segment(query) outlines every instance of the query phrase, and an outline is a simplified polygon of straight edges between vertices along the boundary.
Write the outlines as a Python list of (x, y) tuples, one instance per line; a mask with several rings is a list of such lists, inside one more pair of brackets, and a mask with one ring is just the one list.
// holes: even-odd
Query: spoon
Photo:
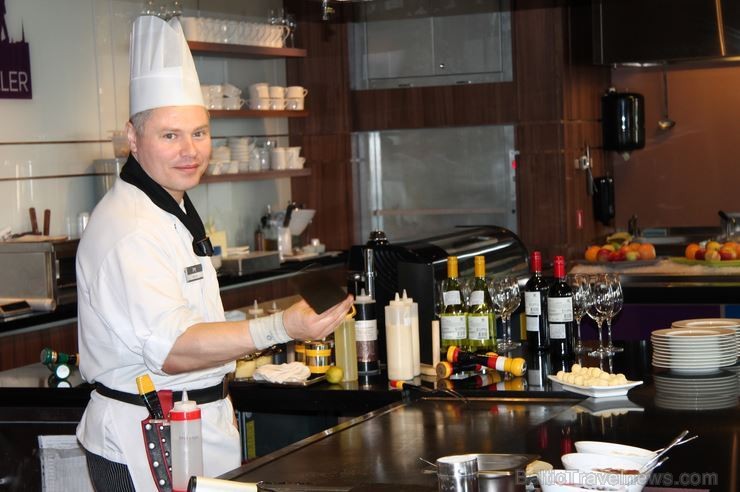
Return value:
[(658, 462), (658, 460), (687, 436), (689, 432), (688, 430), (684, 430), (666, 446), (660, 451), (650, 460), (644, 464), (640, 470), (641, 474), (644, 470), (650, 469), (653, 464)]
[(672, 129), (675, 125), (675, 121), (671, 120), (668, 116), (668, 91), (667, 74), (664, 66), (663, 71), (663, 93), (664, 113), (663, 117), (658, 122), (659, 129), (665, 131)]

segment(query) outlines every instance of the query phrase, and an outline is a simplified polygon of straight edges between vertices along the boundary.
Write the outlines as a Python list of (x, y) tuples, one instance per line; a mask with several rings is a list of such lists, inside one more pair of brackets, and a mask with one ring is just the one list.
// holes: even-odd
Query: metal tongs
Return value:
[(466, 397), (454, 390), (445, 388), (438, 388), (434, 389), (419, 385), (409, 383), (402, 381), (391, 381), (391, 386), (398, 389), (412, 389), (420, 392), (431, 393), (429, 394), (438, 393), (442, 393), (447, 394), (465, 403), (469, 403)]
[(651, 471), (664, 463), (668, 458), (660, 459), (672, 448), (690, 441), (698, 437), (697, 435), (686, 438), (689, 433), (689, 430), (684, 430), (677, 436), (666, 446), (660, 450), (656, 451), (656, 455), (642, 466), (639, 471), (642, 474)]

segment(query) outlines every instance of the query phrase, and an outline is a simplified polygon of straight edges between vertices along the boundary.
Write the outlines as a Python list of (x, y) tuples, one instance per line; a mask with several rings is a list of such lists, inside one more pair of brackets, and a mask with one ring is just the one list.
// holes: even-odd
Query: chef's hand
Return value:
[(335, 330), (338, 325), (342, 322), (351, 308), (354, 299), (352, 295), (348, 295), (346, 299), (320, 314), (317, 314), (303, 299), (287, 308), (283, 314), (283, 324), (288, 335), (292, 338), (298, 340), (318, 340), (327, 336)]

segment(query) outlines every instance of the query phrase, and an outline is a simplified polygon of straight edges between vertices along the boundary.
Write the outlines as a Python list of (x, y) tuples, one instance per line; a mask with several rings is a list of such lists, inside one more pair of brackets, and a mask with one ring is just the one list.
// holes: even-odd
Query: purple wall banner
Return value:
[(10, 38), (6, 22), (6, 11), (5, 0), (0, 0), (0, 99), (32, 99), (32, 93), (29, 46), (25, 39), (25, 33), (22, 28), (21, 40), (15, 42)]

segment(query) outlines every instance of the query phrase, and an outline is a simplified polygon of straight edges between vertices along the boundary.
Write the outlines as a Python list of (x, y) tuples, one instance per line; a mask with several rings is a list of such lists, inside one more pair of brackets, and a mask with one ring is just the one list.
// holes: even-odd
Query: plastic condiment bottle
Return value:
[(409, 380), (414, 378), (414, 367), (413, 362), (410, 308), (406, 303), (400, 300), (397, 292), (394, 300), (390, 301), (389, 305), (385, 307), (385, 320), (388, 378), (392, 380)]
[(412, 345), (413, 363), (414, 376), (417, 376), (421, 374), (419, 328), (418, 304), (414, 302), (412, 298), (408, 297), (405, 289), (403, 290), (402, 301), (410, 308), (410, 310)]
[(203, 461), (201, 411), (196, 402), (187, 399), (187, 392), (183, 391), (181, 401), (175, 402), (173, 407), (169, 414), (171, 435), (171, 460), (173, 492), (187, 492), (189, 477), (203, 475)]
[(378, 336), (376, 306), (376, 301), (362, 289), (360, 295), (356, 295), (355, 302), (356, 313), (355, 320), (355, 330), (357, 350), (357, 362), (359, 374), (376, 374), (379, 372), (378, 349)]
[(348, 314), (343, 321), (337, 328), (334, 333), (335, 343), (335, 364), (343, 370), (342, 382), (358, 380), (356, 340), (355, 333), (355, 320)]

